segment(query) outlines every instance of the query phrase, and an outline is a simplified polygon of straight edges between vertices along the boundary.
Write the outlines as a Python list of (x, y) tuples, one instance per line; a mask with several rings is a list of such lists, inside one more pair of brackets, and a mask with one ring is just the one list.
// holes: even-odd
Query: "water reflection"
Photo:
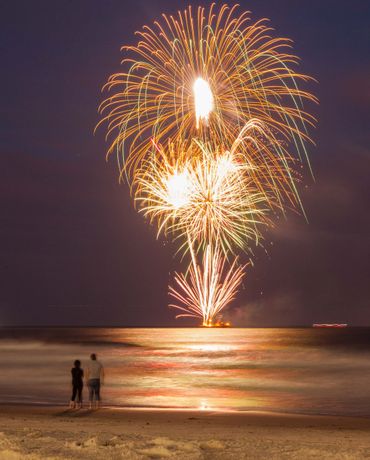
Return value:
[(185, 345), (185, 349), (199, 351), (212, 352), (216, 352), (229, 351), (236, 348), (228, 345), (222, 344), (199, 344), (195, 345), (189, 345), (187, 348)]
[(198, 408), (199, 410), (206, 411), (212, 410), (212, 409), (208, 404), (207, 400), (201, 400), (200, 404)]
[(370, 397), (370, 346), (368, 329), (325, 331), (306, 329), (65, 329), (36, 329), (0, 330), (0, 402), (22, 402), (65, 403), (69, 397), (70, 370), (73, 359), (80, 358), (83, 366), (91, 352), (96, 352), (105, 365), (107, 378), (103, 393), (105, 403), (111, 405), (184, 408), (196, 408), (200, 410), (232, 409), (237, 410), (272, 410), (294, 412), (370, 415), (369, 403)]

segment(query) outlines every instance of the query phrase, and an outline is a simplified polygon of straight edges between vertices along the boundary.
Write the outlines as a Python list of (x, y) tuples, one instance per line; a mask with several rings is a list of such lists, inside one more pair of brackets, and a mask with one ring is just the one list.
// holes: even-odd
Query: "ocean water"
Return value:
[[(105, 368), (106, 380), (102, 389), (103, 403), (110, 406), (172, 408), (188, 408), (204, 410), (256, 410), (298, 413), (370, 416), (370, 328), (350, 328), (338, 330), (302, 328), (298, 329), (213, 329), (191, 328), (154, 329), (87, 328), (0, 328), (0, 403), (67, 404), (70, 397), (70, 370), (75, 359), (81, 359), (83, 368), (88, 361), (91, 352), (97, 353)], [(87, 400), (87, 387), (83, 393)]]

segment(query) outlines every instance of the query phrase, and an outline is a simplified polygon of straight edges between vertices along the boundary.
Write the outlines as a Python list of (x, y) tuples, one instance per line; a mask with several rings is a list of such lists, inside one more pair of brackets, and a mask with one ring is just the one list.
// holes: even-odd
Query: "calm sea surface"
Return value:
[[(28, 329), (0, 329), (0, 403), (66, 404), (70, 397), (70, 370), (75, 359), (81, 359), (83, 368), (91, 352), (96, 352), (106, 369), (106, 382), (102, 390), (104, 404), (115, 406), (189, 408), (216, 410), (226, 409), (241, 410), (267, 410), (287, 412), (370, 416), (370, 328), (349, 328), (341, 330), (297, 329), (180, 329), (52, 328)], [(87, 388), (83, 391), (87, 400)]]

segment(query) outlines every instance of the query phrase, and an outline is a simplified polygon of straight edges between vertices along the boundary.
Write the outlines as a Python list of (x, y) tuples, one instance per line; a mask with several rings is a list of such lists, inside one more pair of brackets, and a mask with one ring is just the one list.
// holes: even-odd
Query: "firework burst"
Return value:
[(228, 151), (221, 153), (211, 147), (196, 140), (187, 151), (174, 157), (167, 154), (157, 146), (158, 151), (137, 174), (135, 183), (137, 187), (136, 200), (145, 216), (158, 224), (158, 233), (172, 233), (182, 238), (185, 248), (188, 240), (198, 248), (204, 248), (210, 244), (214, 245), (219, 244), (225, 256), (237, 248), (247, 249), (248, 242), (257, 245), (260, 237), (259, 224), (267, 223), (268, 219), (265, 213), (268, 207), (266, 196), (260, 192), (254, 183), (250, 168), (240, 155)]
[[(122, 62), (124, 68), (123, 72), (112, 75), (104, 87), (112, 94), (101, 104), (102, 122), (107, 124), (107, 135), (111, 140), (108, 154), (116, 150), (120, 158), (120, 170), (131, 177), (149, 152), (151, 137), (161, 144), (170, 139), (174, 142), (191, 142), (193, 138), (211, 139), (218, 145), (229, 149), (245, 125), (252, 118), (260, 119), (277, 138), (287, 143), (293, 143), (300, 158), (306, 156), (305, 143), (308, 139), (306, 126), (314, 123), (314, 118), (304, 111), (302, 104), (304, 100), (316, 101), (314, 96), (298, 87), (299, 81), (309, 81), (309, 77), (294, 70), (299, 59), (290, 53), (291, 41), (284, 38), (272, 38), (266, 19), (252, 24), (248, 12), (238, 14), (238, 6), (230, 7), (223, 5), (218, 9), (213, 3), (208, 11), (201, 6), (194, 12), (190, 6), (175, 16), (163, 15), (163, 23), (155, 22), (153, 27), (145, 26), (137, 33), (139, 40), (136, 45), (121, 48), (128, 55)], [(283, 155), (279, 147), (269, 152), (275, 157)]]

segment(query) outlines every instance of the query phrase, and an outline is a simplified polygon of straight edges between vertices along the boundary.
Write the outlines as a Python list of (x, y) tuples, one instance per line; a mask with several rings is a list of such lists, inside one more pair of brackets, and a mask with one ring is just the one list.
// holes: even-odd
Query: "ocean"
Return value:
[[(370, 328), (322, 329), (300, 328), (268, 329), (144, 328), (1, 328), (0, 333), (0, 403), (14, 403), (67, 405), (70, 399), (71, 381), (70, 370), (75, 359), (80, 359), (83, 367), (88, 363), (90, 353), (95, 352), (105, 368), (105, 384), (102, 388), (103, 404), (109, 406), (159, 408), (184, 408), (205, 410), (272, 411), (291, 413), (370, 416)], [(85, 386), (83, 399), (87, 400), (87, 390)]]

